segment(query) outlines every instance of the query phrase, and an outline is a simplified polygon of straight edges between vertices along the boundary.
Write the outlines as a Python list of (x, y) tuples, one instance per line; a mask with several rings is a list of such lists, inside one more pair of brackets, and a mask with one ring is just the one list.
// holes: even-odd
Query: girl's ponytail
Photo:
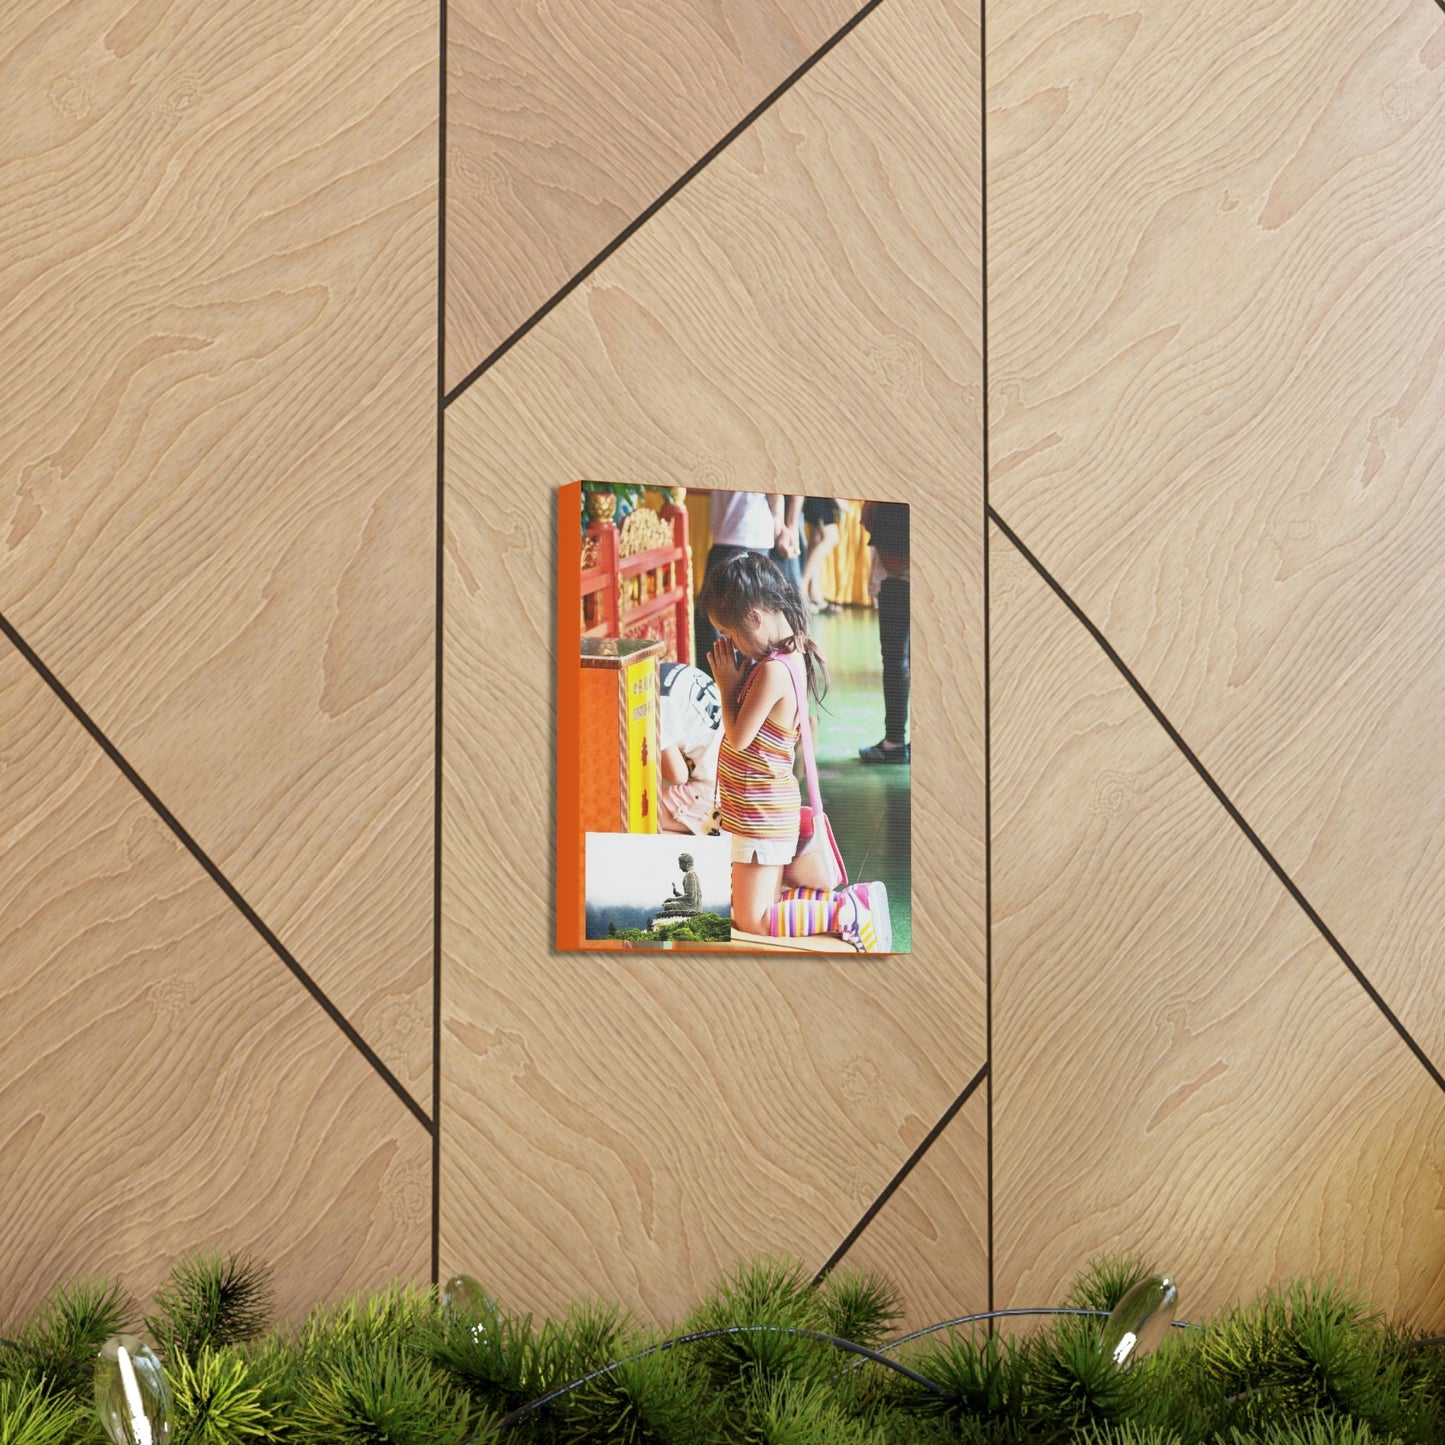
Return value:
[(794, 650), (802, 654), (809, 690), (816, 701), (821, 702), (828, 689), (828, 675), (824, 656), (818, 644), (806, 633), (794, 633)]
[(764, 558), (781, 583), (782, 600), (777, 604), (777, 610), (782, 612), (793, 631), (792, 650), (802, 656), (809, 690), (816, 701), (821, 702), (828, 685), (826, 666), (821, 649), (808, 633), (809, 614), (801, 592), (770, 559)]

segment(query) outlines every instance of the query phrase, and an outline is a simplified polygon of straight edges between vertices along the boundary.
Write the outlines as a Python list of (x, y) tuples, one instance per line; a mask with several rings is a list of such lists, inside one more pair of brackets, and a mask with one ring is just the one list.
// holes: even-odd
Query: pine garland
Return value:
[(182, 1258), (173, 1266), (169, 1285), (156, 1295), (157, 1315), (144, 1317), (146, 1331), (166, 1356), (191, 1356), (204, 1345), (218, 1346), (251, 1340), (263, 1333), (269, 1321), (273, 1299), (267, 1271), (247, 1256), (195, 1254)]
[[(1445, 1445), (1445, 1349), (1409, 1336), (1336, 1283), (1312, 1281), (1292, 1285), (1171, 1335), (1153, 1355), (1121, 1369), (1099, 1347), (1101, 1319), (1075, 1315), (1049, 1319), (1028, 1333), (992, 1333), (983, 1325), (963, 1325), (888, 1344), (899, 1311), (896, 1290), (874, 1273), (836, 1273), (815, 1287), (800, 1267), (768, 1258), (738, 1265), (672, 1335), (642, 1329), (617, 1307), (586, 1302), (539, 1324), (475, 1294), (465, 1309), (443, 1305), (434, 1290), (400, 1287), (316, 1308), (300, 1325), (265, 1331), (271, 1296), (268, 1271), (247, 1256), (191, 1255), (178, 1262), (143, 1327), (163, 1357), (172, 1397), (172, 1445), (584, 1445), (1035, 1445)], [(96, 1351), (107, 1336), (133, 1326), (135, 1307), (113, 1282), (83, 1282), (62, 1287), (0, 1346), (0, 1445), (104, 1445), (91, 1386)], [(1148, 1271), (1132, 1258), (1104, 1257), (1086, 1267), (1067, 1297), (1078, 1310), (1108, 1310)], [(885, 1369), (869, 1352), (881, 1351), (901, 1369)]]

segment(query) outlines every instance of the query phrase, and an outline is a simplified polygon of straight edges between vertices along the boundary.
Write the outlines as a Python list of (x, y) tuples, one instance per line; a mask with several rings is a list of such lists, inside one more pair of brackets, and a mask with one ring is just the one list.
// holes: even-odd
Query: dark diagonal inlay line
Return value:
[(837, 1265), (900, 1186), (988, 1075), (988, 1064), (985, 1062), (865, 1212), (858, 1222), (816, 1274), (812, 1283), (819, 1285)]
[(447, 154), (448, 14), (450, 0), (437, 0), (439, 16), (438, 51), (439, 73), (438, 115), (437, 272), (435, 423), (436, 427), (435, 568), (434, 707), (432, 1056), (431, 1258), (430, 1267), (432, 1284), (439, 1284), (441, 1135), (442, 1131), (441, 1023), (442, 975), (443, 690), (444, 674), (445, 407)]
[(871, 13), (883, 0), (869, 0), (862, 8), (705, 154), (498, 346), (445, 396), (445, 404), (451, 404), (602, 264), (644, 224), (675, 196)]
[(988, 516), (1089, 633), (1163, 729), (1369, 997), (1438, 1086), (1445, 1090), (1445, 1078), (1360, 968), (1303, 893), (1097, 627), (991, 506)]
[(234, 905), (407, 1108), (430, 1133), (433, 1128), (432, 1121), (417, 1102), (217, 866), (22, 637), (5, 616), (0, 613), (0, 630), (9, 640)]

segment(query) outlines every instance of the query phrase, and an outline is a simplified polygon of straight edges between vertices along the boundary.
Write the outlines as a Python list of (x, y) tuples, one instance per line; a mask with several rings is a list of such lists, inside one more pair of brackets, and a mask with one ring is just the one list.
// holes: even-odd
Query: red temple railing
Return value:
[(586, 528), (583, 550), (581, 588), (583, 637), (654, 638), (665, 642), (669, 659), (692, 663), (692, 582), (687, 513), (676, 488), (672, 498), (659, 510), (638, 506), (618, 525), (609, 520), (592, 520)]

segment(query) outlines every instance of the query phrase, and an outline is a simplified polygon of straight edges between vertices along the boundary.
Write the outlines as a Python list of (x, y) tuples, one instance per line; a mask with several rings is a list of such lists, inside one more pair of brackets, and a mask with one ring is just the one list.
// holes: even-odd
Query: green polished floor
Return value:
[(823, 800), (852, 881), (882, 880), (888, 890), (895, 951), (908, 951), (911, 946), (911, 767), (907, 765), (871, 765), (860, 762), (858, 748), (879, 742), (884, 733), (881, 667), (876, 612), (855, 606), (836, 614), (814, 617), (811, 631), (827, 658), (831, 687), (820, 709), (815, 705), (819, 778)]

